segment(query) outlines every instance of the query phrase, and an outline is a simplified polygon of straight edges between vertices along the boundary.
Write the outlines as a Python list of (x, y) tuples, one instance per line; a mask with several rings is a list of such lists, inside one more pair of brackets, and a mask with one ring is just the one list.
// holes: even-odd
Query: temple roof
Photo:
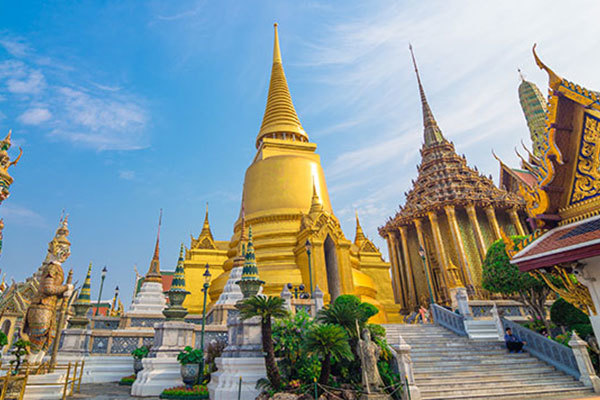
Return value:
[(257, 149), (263, 137), (273, 133), (278, 133), (295, 134), (306, 141), (308, 141), (308, 137), (303, 128), (294, 107), (283, 68), (277, 28), (277, 23), (275, 23), (273, 60), (269, 89), (266, 107), (261, 127), (256, 142)]
[(424, 131), (424, 143), (421, 151), (421, 163), (418, 167), (418, 176), (410, 190), (406, 195), (405, 204), (394, 217), (389, 219), (385, 226), (378, 230), (383, 237), (386, 231), (395, 229), (399, 225), (410, 224), (414, 218), (423, 217), (430, 211), (436, 211), (447, 205), (463, 205), (470, 203), (481, 206), (490, 204), (497, 208), (505, 208), (522, 205), (523, 201), (517, 196), (495, 186), (491, 178), (483, 176), (475, 169), (469, 167), (464, 156), (459, 156), (456, 152), (453, 144), (445, 139), (439, 127), (427, 102), (413, 55), (413, 60), (422, 104)]

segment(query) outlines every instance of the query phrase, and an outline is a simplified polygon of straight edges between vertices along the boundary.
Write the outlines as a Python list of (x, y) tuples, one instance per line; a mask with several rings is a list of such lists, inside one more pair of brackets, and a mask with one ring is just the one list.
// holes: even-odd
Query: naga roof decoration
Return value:
[(413, 186), (406, 196), (405, 204), (385, 226), (380, 228), (380, 235), (395, 226), (409, 224), (416, 218), (425, 216), (430, 211), (437, 211), (447, 205), (465, 205), (470, 203), (483, 206), (492, 204), (497, 208), (509, 208), (522, 205), (523, 201), (516, 195), (508, 192), (495, 186), (491, 178), (480, 174), (476, 168), (469, 168), (465, 156), (460, 156), (455, 152), (454, 144), (446, 139), (439, 128), (426, 98), (415, 62), (415, 68), (422, 103), (424, 126), (424, 143), (420, 151), (421, 157), (421, 163), (418, 167), (418, 178), (412, 181)]

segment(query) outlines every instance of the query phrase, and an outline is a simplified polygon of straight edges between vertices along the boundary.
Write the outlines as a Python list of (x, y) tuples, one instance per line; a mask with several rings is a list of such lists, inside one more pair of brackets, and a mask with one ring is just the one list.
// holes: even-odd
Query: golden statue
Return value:
[(8, 150), (11, 146), (11, 130), (8, 134), (0, 143), (0, 205), (9, 195), (9, 188), (13, 181), (13, 179), (8, 173), (8, 168), (13, 165), (17, 164), (22, 155), (22, 150), (23, 149), (19, 148), (20, 152), (17, 158), (12, 162), (8, 154)]
[(74, 289), (71, 283), (63, 284), (64, 275), (62, 264), (70, 255), (70, 243), (68, 239), (67, 217), (64, 216), (53, 240), (49, 243), (48, 254), (41, 269), (40, 284), (39, 288), (27, 310), (21, 336), (31, 342), (30, 355), (31, 353), (30, 363), (39, 363), (43, 358), (53, 342), (55, 336), (57, 315), (56, 311), (59, 307), (59, 299), (69, 297)]

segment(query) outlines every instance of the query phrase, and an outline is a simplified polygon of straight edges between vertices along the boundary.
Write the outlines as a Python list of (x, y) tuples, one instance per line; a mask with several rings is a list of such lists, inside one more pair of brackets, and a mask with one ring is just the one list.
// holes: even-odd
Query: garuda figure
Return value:
[(67, 238), (68, 232), (66, 217), (61, 221), (61, 225), (49, 245), (48, 255), (40, 271), (40, 284), (37, 292), (27, 310), (21, 336), (31, 342), (29, 363), (40, 363), (52, 344), (56, 331), (57, 311), (60, 305), (60, 299), (69, 297), (74, 289), (72, 284), (63, 284), (64, 274), (61, 264), (70, 256), (70, 243)]

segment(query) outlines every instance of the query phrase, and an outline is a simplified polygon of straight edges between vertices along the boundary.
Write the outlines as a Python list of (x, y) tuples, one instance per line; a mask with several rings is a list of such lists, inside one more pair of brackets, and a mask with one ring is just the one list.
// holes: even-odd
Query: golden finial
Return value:
[(316, 185), (315, 181), (313, 176), (313, 192), (311, 202), (311, 208), (310, 206), (309, 214), (313, 214), (321, 212), (323, 210), (323, 206), (321, 202), (321, 200), (317, 192)]
[(275, 21), (274, 26), (274, 42), (273, 59), (273, 63), (279, 62), (280, 63), (282, 62), (279, 42), (278, 31), (277, 26), (278, 28), (278, 25)]
[(358, 245), (359, 244), (363, 241), (366, 237), (360, 224), (359, 218), (357, 209), (356, 211), (355, 209), (356, 226), (356, 230), (354, 243)]
[(522, 73), (521, 69), (518, 69), (518, 73), (522, 82), (525, 82), (525, 78), (523, 73)]
[(157, 282), (161, 283), (162, 281), (160, 269), (159, 252), (159, 245), (160, 235), (162, 220), (162, 213), (163, 211), (161, 207), (160, 211), (158, 224), (157, 237), (155, 245), (154, 253), (152, 258), (148, 272), (146, 275), (145, 280), (151, 282)]

